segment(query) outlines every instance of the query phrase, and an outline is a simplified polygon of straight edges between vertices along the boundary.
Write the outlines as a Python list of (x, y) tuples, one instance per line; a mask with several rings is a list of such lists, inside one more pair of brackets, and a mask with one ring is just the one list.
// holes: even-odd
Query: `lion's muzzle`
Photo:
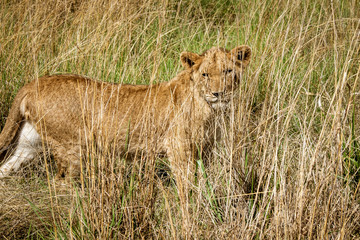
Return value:
[(225, 92), (215, 92), (211, 94), (205, 94), (205, 99), (212, 108), (217, 110), (226, 108), (230, 99), (230, 96), (225, 94), (223, 93)]

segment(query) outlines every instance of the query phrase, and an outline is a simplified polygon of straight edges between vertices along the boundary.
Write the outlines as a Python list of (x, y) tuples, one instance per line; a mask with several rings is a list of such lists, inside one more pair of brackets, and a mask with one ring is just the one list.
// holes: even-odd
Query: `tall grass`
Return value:
[(89, 146), (88, 158), (84, 160), (82, 181), (65, 189), (54, 182), (52, 164), (45, 155), (39, 161), (0, 186), (0, 236), (9, 239), (29, 238), (82, 239), (154, 238), (167, 239), (311, 239), (315, 238), (340, 239), (360, 239), (360, 200), (359, 103), (360, 3), (354, 0), (344, 1), (299, 0), (213, 1), (147, 1), (110, 0), (80, 1), (12, 1), (5, 0), (0, 2), (0, 126), (3, 127), (13, 99), (19, 88), (36, 77), (48, 74), (72, 72), (111, 82), (147, 84), (169, 80), (181, 70), (179, 59), (180, 52), (186, 50), (200, 53), (213, 46), (231, 48), (241, 44), (252, 46), (253, 56), (252, 61), (228, 115), (220, 117), (218, 122), (223, 130), (223, 138), (217, 144), (210, 160), (194, 155), (198, 173), (185, 189), (178, 185), (185, 181), (176, 181), (166, 159), (136, 157), (131, 165), (111, 154), (101, 154)]

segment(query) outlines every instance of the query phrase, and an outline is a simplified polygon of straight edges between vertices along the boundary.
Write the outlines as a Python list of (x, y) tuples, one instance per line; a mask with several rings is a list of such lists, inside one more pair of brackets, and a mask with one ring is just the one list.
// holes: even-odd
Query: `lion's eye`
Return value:
[(206, 73), (202, 73), (203, 78), (204, 77), (208, 77), (208, 74)]
[(231, 73), (233, 70), (232, 69), (228, 69), (223, 72), (226, 74)]

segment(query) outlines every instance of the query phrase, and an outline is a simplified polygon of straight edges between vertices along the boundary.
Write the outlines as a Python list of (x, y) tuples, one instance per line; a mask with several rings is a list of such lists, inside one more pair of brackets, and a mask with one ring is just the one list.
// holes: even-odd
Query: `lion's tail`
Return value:
[(23, 116), (21, 112), (21, 104), (23, 100), (26, 95), (25, 91), (20, 90), (16, 97), (15, 98), (11, 108), (7, 119), (5, 125), (0, 134), (0, 162), (2, 162), (10, 146), (15, 140), (15, 138), (18, 132), (24, 117)]

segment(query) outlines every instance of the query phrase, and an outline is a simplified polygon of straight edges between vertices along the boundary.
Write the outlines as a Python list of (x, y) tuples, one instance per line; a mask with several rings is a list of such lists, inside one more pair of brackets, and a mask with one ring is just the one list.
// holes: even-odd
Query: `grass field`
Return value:
[(360, 85), (360, 2), (356, 0), (292, 0), (217, 1), (167, 0), (159, 1), (139, 0), (47, 1), (31, 0), (23, 1), (1, 0), (0, 6), (0, 129), (4, 126), (11, 104), (19, 88), (38, 76), (69, 72), (88, 76), (106, 81), (139, 84), (167, 81), (181, 71), (180, 54), (184, 50), (200, 53), (213, 46), (231, 48), (245, 43), (252, 48), (252, 61), (235, 99), (235, 104), (223, 126), (224, 134), (206, 165), (197, 157), (198, 173), (185, 198), (180, 194), (166, 159), (157, 159), (155, 167), (139, 160), (130, 165), (110, 156), (92, 155), (88, 158), (106, 161), (110, 168), (98, 168), (94, 179), (88, 176), (83, 184), (70, 186), (65, 190), (54, 183), (52, 163), (46, 152), (33, 164), (0, 185), (0, 238), (9, 239), (259, 239), (360, 239)]

